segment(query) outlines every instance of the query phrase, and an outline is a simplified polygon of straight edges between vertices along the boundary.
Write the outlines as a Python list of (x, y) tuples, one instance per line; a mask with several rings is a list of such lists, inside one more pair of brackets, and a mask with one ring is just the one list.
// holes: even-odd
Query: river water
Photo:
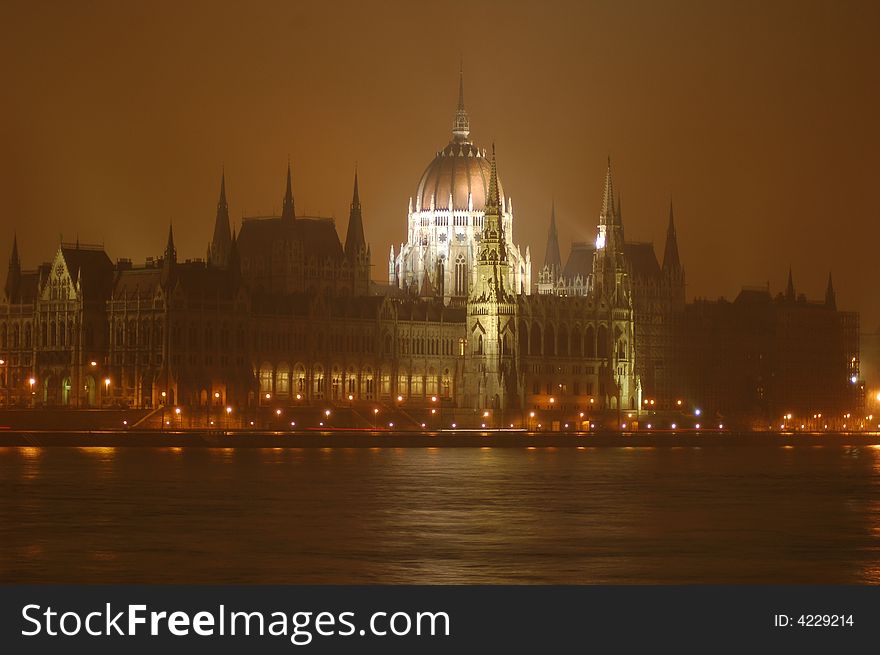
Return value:
[(767, 446), (762, 447), (289, 449), (127, 448), (0, 448), (0, 582), (293, 583), (880, 583), (880, 446)]

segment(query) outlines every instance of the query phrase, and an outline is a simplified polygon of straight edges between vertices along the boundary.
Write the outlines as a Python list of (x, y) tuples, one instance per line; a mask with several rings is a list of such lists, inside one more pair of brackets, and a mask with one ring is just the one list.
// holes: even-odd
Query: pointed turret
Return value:
[(358, 178), (357, 170), (355, 170), (353, 195), (350, 210), (350, 216), (347, 231), (344, 249), (346, 257), (353, 262), (358, 256), (363, 254), (366, 248), (362, 217), (361, 204), (359, 199)]
[(836, 303), (836, 295), (833, 287), (832, 276), (830, 272), (829, 273), (828, 280), (826, 289), (825, 300), (825, 304), (827, 308), (831, 309), (836, 311), (837, 308)]
[(674, 224), (674, 215), (672, 202), (670, 200), (669, 217), (662, 269), (664, 273), (675, 273), (681, 270), (675, 225)]
[(282, 216), (281, 214), (282, 221), (292, 222), (295, 217), (295, 213), (294, 200), (292, 191), (291, 168), (290, 161), (288, 161), (286, 185), (286, 191), (283, 201)]
[(788, 301), (794, 301), (796, 297), (793, 282), (792, 271), (791, 267), (789, 268), (788, 279), (785, 294), (785, 299)]
[(609, 155), (607, 166), (605, 180), (601, 213), (600, 218), (605, 218), (605, 224), (612, 224), (616, 218), (614, 206), (614, 202), (613, 185), (610, 156)]
[(235, 286), (241, 281), (241, 273), (240, 258), (237, 243), (237, 236), (234, 228), (233, 228), (231, 237), (228, 264), (228, 269), (230, 273), (233, 286)]
[(9, 262), (8, 272), (5, 287), (5, 292), (6, 298), (9, 303), (15, 303), (19, 301), (20, 297), (21, 275), (21, 264), (17, 246), (17, 235), (14, 235), (12, 250)]
[(173, 226), (169, 224), (169, 230), (168, 237), (164, 254), (162, 271), (161, 276), (161, 281), (162, 285), (167, 287), (173, 280), (176, 267), (177, 257), (176, 249), (174, 244), (173, 231)]
[(229, 214), (226, 196), (225, 181), (225, 169), (221, 175), (221, 182), (220, 193), (218, 201), (213, 236), (210, 249), (210, 264), (219, 268), (224, 268), (229, 264), (230, 247), (231, 243)]
[(550, 271), (555, 278), (561, 268), (561, 259), (555, 215), (555, 200), (551, 205), (551, 213), (547, 245), (545, 254), (544, 267)]
[(459, 95), (458, 104), (453, 125), (453, 141), (460, 142), (467, 142), (470, 130), (469, 125), (469, 118), (464, 103), (463, 78), (463, 66), (460, 65)]

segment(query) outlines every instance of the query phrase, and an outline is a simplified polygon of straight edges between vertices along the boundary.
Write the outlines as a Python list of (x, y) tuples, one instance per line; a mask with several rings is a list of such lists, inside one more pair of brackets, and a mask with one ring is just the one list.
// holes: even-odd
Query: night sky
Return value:
[(288, 154), (292, 159), (297, 213), (336, 216), (343, 239), (356, 161), (367, 236), (372, 248), (375, 279), (385, 279), (389, 246), (404, 241), (407, 203), (432, 156), (449, 141), (462, 57), (472, 139), (484, 148), (496, 143), (500, 176), (515, 208), (514, 239), (532, 248), (534, 277), (543, 261), (551, 200), (555, 199), (563, 260), (572, 240), (594, 240), (606, 157), (611, 154), (628, 240), (653, 240), (661, 258), (670, 197), (674, 200), (681, 255), (689, 279), (688, 297), (734, 297), (742, 285), (765, 285), (781, 292), (791, 264), (797, 291), (821, 299), (831, 269), (841, 307), (862, 312), (862, 331), (875, 331), (880, 321), (875, 289), (880, 278), (880, 194), (880, 4), (868, 2), (475, 2), (57, 2), (5, 2), (0, 6), (0, 117), (0, 195), (3, 205), (0, 257), (6, 262), (15, 230), (26, 269), (52, 257), (59, 238), (105, 244), (111, 258), (160, 255), (172, 219), (180, 258), (204, 257), (214, 218), (221, 167), (225, 166), (232, 217), (280, 212)]

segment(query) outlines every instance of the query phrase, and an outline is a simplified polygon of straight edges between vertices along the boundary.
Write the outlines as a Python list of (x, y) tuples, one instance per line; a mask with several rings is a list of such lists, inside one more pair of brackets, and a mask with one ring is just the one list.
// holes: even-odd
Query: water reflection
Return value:
[(0, 448), (0, 582), (58, 582), (609, 583), (775, 582), (880, 583), (880, 447), (602, 448), (580, 446), (576, 448), (279, 449), (181, 448)]

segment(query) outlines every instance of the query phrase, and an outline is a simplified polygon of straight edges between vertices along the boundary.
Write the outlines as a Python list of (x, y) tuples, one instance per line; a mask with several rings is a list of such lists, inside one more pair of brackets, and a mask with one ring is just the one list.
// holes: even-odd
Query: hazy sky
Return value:
[(628, 239), (651, 240), (662, 257), (669, 199), (673, 198), (689, 297), (734, 297), (741, 286), (769, 284), (774, 292), (782, 289), (791, 264), (797, 289), (818, 298), (832, 269), (840, 307), (862, 311), (862, 331), (874, 330), (880, 322), (875, 288), (880, 278), (880, 125), (880, 2), (626, 2), (240, 2), (6, 2), (0, 4), (0, 124), (1, 253), (5, 262), (15, 230), (26, 268), (51, 258), (59, 238), (105, 244), (111, 258), (143, 259), (162, 252), (169, 220), (173, 220), (180, 257), (203, 257), (211, 234), (221, 167), (225, 164), (230, 208), (234, 218), (280, 211), (288, 153), (293, 160), (297, 212), (335, 216), (344, 239), (355, 161), (376, 279), (385, 277), (388, 248), (404, 239), (407, 203), (431, 157), (448, 142), (456, 101), (459, 58), (464, 59), (466, 100), (474, 141), (485, 147), (495, 140), (500, 174), (515, 206), (514, 239), (532, 248), (535, 275), (542, 262), (551, 200), (555, 198), (563, 259), (572, 240), (594, 239), (606, 157), (611, 154)]

